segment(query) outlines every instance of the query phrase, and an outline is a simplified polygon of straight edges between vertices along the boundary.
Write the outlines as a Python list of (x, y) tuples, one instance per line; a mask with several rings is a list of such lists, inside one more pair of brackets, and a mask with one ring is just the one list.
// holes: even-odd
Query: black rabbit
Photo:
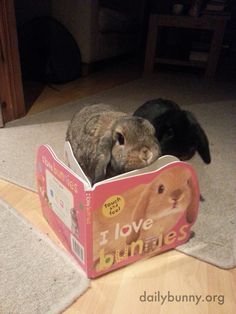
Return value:
[(209, 164), (211, 161), (208, 139), (204, 131), (192, 113), (188, 111), (183, 110), (173, 101), (160, 98), (148, 101), (139, 107), (134, 113), (134, 115), (147, 119), (152, 123), (156, 131), (156, 136), (159, 141), (161, 146), (162, 154), (168, 154), (176, 156), (181, 160), (187, 160), (193, 157), (196, 151), (198, 152), (205, 163)]

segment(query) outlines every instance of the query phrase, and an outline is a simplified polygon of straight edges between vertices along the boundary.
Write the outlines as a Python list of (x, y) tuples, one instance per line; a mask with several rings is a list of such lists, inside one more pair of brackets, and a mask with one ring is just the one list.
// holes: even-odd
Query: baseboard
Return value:
[(112, 57), (105, 59), (100, 60), (89, 63), (82, 63), (82, 76), (87, 76), (96, 71), (104, 68), (116, 63), (123, 62), (128, 60), (133, 63), (141, 62), (140, 61), (140, 57), (138, 53), (128, 53), (130, 54), (125, 54), (118, 56)]

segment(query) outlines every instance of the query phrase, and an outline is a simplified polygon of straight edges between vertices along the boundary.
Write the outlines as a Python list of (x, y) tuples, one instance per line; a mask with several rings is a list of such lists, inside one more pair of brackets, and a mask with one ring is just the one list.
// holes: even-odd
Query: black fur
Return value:
[(142, 117), (150, 121), (154, 125), (156, 132), (156, 136), (160, 143), (163, 155), (168, 154), (176, 156), (181, 160), (187, 160), (193, 157), (196, 151), (197, 151), (205, 163), (209, 164), (211, 161), (208, 138), (198, 122), (191, 112), (183, 110), (173, 101), (161, 99), (155, 99), (146, 102), (137, 109), (133, 115)]

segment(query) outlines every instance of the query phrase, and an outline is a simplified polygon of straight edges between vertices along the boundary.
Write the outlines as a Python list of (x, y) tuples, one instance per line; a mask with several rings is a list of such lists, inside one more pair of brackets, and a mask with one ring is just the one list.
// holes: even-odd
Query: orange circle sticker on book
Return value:
[(114, 195), (110, 197), (109, 197), (103, 205), (102, 210), (103, 215), (106, 217), (111, 218), (116, 216), (119, 215), (122, 210), (123, 210), (125, 202), (123, 197), (119, 195)]

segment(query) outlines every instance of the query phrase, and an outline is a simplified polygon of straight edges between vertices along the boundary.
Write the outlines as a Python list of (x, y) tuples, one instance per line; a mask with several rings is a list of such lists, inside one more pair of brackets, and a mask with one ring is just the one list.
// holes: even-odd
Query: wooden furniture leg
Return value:
[(214, 31), (209, 52), (207, 65), (205, 73), (205, 77), (208, 78), (213, 78), (215, 74), (218, 62), (220, 55), (223, 40), (226, 24), (227, 23), (223, 23), (216, 28), (215, 27)]
[(3, 104), (5, 104), (0, 101), (0, 128), (3, 128), (4, 126), (4, 121), (2, 112)]
[(148, 74), (152, 73), (154, 66), (155, 61), (155, 57), (157, 38), (158, 30), (157, 21), (157, 17), (152, 15), (151, 14), (149, 21), (149, 25), (147, 43), (145, 55), (144, 70), (144, 75), (148, 75)]

